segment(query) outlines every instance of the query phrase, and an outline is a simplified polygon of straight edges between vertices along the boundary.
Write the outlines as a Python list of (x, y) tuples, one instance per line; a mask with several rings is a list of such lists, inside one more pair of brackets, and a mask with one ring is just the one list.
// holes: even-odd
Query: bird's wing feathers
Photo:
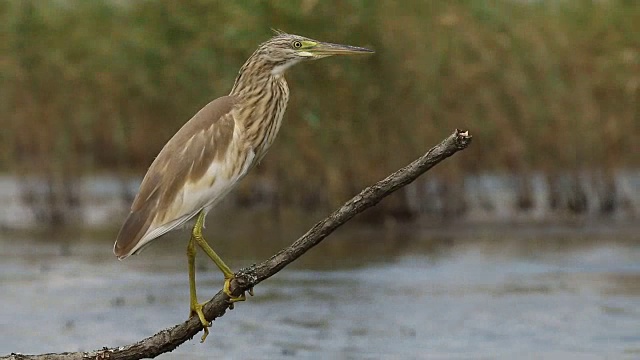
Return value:
[[(229, 192), (238, 178), (244, 176), (253, 159), (253, 150), (242, 148), (242, 144), (234, 140), (235, 132), (235, 122), (232, 115), (235, 99), (229, 95), (210, 102), (180, 129), (163, 148), (150, 167), (141, 184), (139, 192), (134, 201), (130, 213), (121, 229), (114, 247), (114, 253), (120, 258), (124, 258), (139, 250), (148, 242), (185, 223), (204, 208), (210, 206)], [(238, 156), (225, 156), (231, 151), (238, 152)], [(228, 159), (237, 158), (235, 162)]]

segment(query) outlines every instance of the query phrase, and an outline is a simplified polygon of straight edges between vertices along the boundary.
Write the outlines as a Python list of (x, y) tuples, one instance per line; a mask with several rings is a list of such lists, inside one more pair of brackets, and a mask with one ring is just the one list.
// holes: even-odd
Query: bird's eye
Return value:
[(298, 49), (302, 47), (302, 43), (299, 41), (294, 41), (292, 44), (293, 47), (297, 49)]

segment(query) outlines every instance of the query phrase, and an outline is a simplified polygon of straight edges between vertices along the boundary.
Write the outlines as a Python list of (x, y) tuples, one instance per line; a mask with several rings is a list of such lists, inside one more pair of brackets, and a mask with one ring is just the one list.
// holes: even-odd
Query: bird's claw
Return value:
[(202, 310), (203, 306), (207, 303), (206, 302), (201, 304), (197, 303), (191, 304), (191, 309), (190, 316), (196, 315), (199, 319), (203, 327), (204, 334), (202, 335), (201, 339), (201, 343), (203, 343), (207, 337), (209, 333), (209, 332), (208, 328), (211, 326), (211, 322), (207, 321)]
[[(232, 310), (234, 309), (234, 304), (235, 302), (244, 301), (246, 300), (246, 296), (244, 293), (239, 296), (235, 296), (231, 293), (230, 289), (230, 285), (231, 281), (234, 278), (226, 278), (224, 284), (223, 291), (229, 298), (229, 309)], [(253, 288), (249, 288), (247, 292), (248, 292), (250, 296), (254, 296), (254, 293)]]

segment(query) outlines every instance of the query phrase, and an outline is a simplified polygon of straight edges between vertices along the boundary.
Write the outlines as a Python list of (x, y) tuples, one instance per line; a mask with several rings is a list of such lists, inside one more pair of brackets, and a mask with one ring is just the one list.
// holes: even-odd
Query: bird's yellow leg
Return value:
[(232, 296), (230, 289), (230, 283), (234, 276), (233, 272), (209, 245), (204, 238), (202, 234), (202, 230), (204, 222), (205, 213), (201, 211), (198, 216), (192, 232), (192, 237), (195, 241), (216, 265), (224, 275), (225, 282), (224, 285), (223, 290), (229, 297), (232, 302), (247, 300), (244, 294), (240, 296)]
[(195, 277), (195, 258), (196, 254), (195, 241), (192, 235), (189, 241), (187, 251), (189, 270), (190, 303), (190, 316), (197, 315), (201, 322), (203, 327), (204, 333), (201, 338), (201, 342), (204, 342), (209, 333), (208, 327), (212, 324), (207, 321), (203, 313), (202, 309), (206, 302), (201, 304), (197, 302), (196, 286)]

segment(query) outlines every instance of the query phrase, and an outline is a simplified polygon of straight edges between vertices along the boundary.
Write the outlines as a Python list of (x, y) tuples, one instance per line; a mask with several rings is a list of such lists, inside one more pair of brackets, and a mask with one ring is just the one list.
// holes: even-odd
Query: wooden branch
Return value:
[[(231, 284), (231, 292), (235, 295), (240, 295), (272, 276), (326, 238), (329, 234), (359, 213), (374, 205), (393, 192), (413, 181), (422, 174), (443, 160), (468, 146), (472, 140), (467, 131), (456, 130), (453, 134), (415, 161), (362, 191), (325, 219), (319, 222), (305, 234), (288, 247), (283, 249), (269, 259), (261, 263), (239, 271)], [(130, 345), (87, 352), (74, 352), (34, 355), (11, 354), (0, 359), (23, 360), (21, 359), (52, 360), (110, 359), (132, 359), (151, 358), (173, 350), (196, 335), (202, 330), (202, 325), (196, 316), (182, 323), (161, 331), (150, 337)], [(222, 316), (230, 306), (229, 298), (220, 290), (205, 306), (203, 311), (207, 319), (215, 319)]]

